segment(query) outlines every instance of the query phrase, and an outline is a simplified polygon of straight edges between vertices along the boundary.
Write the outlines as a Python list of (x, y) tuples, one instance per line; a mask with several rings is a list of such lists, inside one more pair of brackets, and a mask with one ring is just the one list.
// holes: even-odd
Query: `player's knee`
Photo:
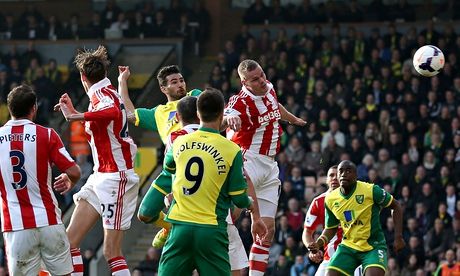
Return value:
[(157, 217), (153, 217), (148, 215), (141, 209), (138, 210), (137, 216), (138, 220), (142, 222), (148, 224), (146, 223), (151, 223), (157, 219)]

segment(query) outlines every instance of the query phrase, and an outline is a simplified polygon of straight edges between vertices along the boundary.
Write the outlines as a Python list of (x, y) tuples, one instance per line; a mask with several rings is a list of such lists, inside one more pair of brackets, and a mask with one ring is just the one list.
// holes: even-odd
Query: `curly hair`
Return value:
[(111, 62), (108, 59), (107, 50), (104, 46), (100, 45), (96, 50), (82, 50), (78, 51), (74, 61), (78, 70), (82, 74), (92, 83), (96, 83), (106, 77), (108, 68)]

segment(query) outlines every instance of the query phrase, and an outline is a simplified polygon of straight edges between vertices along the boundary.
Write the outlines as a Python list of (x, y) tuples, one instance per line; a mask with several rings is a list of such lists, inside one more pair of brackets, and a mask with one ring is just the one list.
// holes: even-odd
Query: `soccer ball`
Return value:
[(416, 71), (423, 76), (427, 77), (431, 77), (436, 75), (440, 72), (443, 67), (445, 62), (443, 53), (440, 49), (434, 46), (430, 45), (425, 45), (418, 49), (415, 53), (413, 59), (413, 65)]

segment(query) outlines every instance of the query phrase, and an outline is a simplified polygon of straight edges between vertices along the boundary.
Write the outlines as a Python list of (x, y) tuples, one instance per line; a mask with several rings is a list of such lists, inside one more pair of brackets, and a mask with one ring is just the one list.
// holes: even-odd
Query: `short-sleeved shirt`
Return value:
[(171, 149), (165, 156), (164, 169), (175, 174), (173, 186), (174, 201), (165, 220), (174, 223), (214, 227), (226, 227), (225, 219), (231, 204), (231, 197), (246, 193), (247, 185), (243, 173), (243, 160), (240, 148), (234, 143), (226, 139), (215, 130), (201, 127), (197, 132), (178, 137), (175, 141)]
[(282, 131), (279, 121), (281, 117), (277, 95), (271, 83), (267, 81), (267, 91), (265, 95), (261, 96), (256, 96), (244, 85), (239, 93), (230, 98), (225, 110), (225, 116), (238, 116), (241, 120), (241, 127), (239, 131), (235, 132), (230, 129), (227, 133), (227, 137), (239, 145), (244, 150), (248, 150), (258, 154), (272, 156), (276, 155), (279, 151)]
[(8, 121), (0, 130), (0, 150), (2, 154), (0, 158), (0, 204), (2, 209), (1, 216), (2, 232), (8, 232), (29, 229), (52, 225), (61, 224), (61, 211), (52, 189), (51, 165), (56, 165), (60, 171), (65, 171), (76, 164), (70, 156), (58, 135), (53, 129), (43, 127), (25, 119)]
[(357, 182), (354, 188), (347, 196), (341, 193), (340, 189), (336, 189), (328, 194), (325, 199), (326, 217), (326, 229), (335, 228), (340, 224), (343, 230), (343, 235), (342, 244), (346, 246), (361, 252), (369, 251), (381, 246), (386, 246), (385, 238), (380, 223), (380, 210), (390, 205), (393, 199), (392, 195), (387, 192), (376, 185), (360, 181)]
[[(324, 227), (325, 223), (325, 197), (330, 192), (326, 192), (314, 198), (308, 209), (305, 219), (304, 228), (312, 231), (316, 231), (320, 225)], [(324, 245), (324, 255), (323, 259), (328, 261), (332, 257), (337, 249), (337, 247), (340, 243), (342, 239), (342, 230), (340, 226), (336, 234), (328, 243)]]
[[(181, 129), (178, 119), (176, 115), (177, 111), (177, 104), (179, 100), (175, 101), (170, 101), (163, 105), (159, 105), (155, 107), (150, 109), (144, 108), (137, 108), (135, 111), (136, 120), (135, 125), (150, 130), (158, 132), (163, 143), (166, 144), (168, 135), (172, 132)], [(198, 96), (203, 91), (196, 89), (194, 89), (187, 93), (188, 96)]]

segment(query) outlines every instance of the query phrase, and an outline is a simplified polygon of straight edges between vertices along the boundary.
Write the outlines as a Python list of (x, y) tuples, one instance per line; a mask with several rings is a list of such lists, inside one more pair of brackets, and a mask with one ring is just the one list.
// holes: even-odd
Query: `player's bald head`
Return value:
[(197, 97), (191, 96), (186, 96), (180, 100), (179, 101), (177, 105), (177, 111), (184, 126), (186, 124), (199, 123), (199, 120), (197, 114)]
[(356, 165), (352, 162), (348, 160), (343, 160), (345, 161), (342, 161), (338, 166), (339, 171), (341, 168), (344, 169), (352, 169), (355, 173), (356, 171)]

